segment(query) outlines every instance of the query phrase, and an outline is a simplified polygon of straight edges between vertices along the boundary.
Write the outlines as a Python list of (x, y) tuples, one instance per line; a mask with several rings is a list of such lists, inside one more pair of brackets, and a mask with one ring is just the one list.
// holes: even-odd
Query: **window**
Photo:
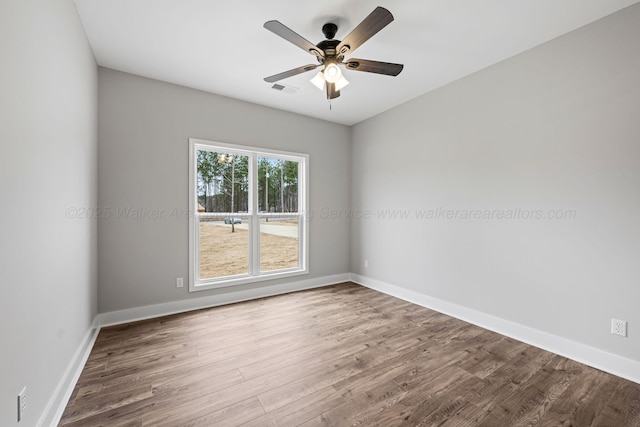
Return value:
[(189, 216), (190, 248), (190, 291), (208, 289), (307, 273), (307, 168), (308, 156), (305, 155), (190, 139), (189, 171), (190, 175), (189, 195), (190, 210), (193, 214)]

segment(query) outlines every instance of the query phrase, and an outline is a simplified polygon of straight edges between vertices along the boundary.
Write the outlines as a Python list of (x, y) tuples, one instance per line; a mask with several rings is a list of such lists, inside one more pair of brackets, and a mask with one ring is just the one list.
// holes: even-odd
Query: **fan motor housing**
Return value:
[(340, 44), (341, 40), (330, 39), (332, 40), (324, 40), (316, 45), (320, 50), (324, 52), (324, 59), (320, 58), (317, 59), (321, 62), (325, 62), (323, 61), (330, 58), (335, 58), (339, 61), (341, 61), (343, 57), (337, 57), (336, 47)]
[(316, 46), (323, 51), (328, 55), (334, 54), (335, 56), (336, 48), (340, 43), (340, 40), (330, 39), (332, 40), (324, 40), (317, 44)]

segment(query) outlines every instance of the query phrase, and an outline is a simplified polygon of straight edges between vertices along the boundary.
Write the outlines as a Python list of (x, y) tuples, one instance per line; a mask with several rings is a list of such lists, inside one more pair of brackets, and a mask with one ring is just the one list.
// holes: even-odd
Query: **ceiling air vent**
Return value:
[(293, 94), (297, 92), (298, 88), (290, 86), (282, 85), (283, 84), (274, 83), (271, 87), (272, 89), (285, 93), (289, 94)]

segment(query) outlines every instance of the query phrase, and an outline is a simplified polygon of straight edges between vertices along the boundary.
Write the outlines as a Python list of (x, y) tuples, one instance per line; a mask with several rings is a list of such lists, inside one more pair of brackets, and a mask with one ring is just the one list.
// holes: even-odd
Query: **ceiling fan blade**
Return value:
[(317, 56), (324, 57), (324, 53), (312, 43), (295, 32), (276, 20), (272, 20), (266, 22), (263, 26), (268, 30), (281, 37), (311, 54)]
[(397, 76), (403, 69), (403, 64), (390, 63), (384, 62), (361, 59), (350, 59), (345, 62), (346, 69), (350, 70), (367, 72), (393, 76)]
[(273, 83), (283, 79), (289, 77), (309, 71), (313, 70), (321, 65), (319, 64), (311, 64), (299, 67), (274, 75), (264, 78), (265, 82)]
[(348, 53), (352, 53), (360, 46), (370, 38), (394, 20), (393, 15), (386, 9), (379, 6), (370, 14), (348, 35), (341, 41), (336, 50), (339, 55), (345, 55)]
[(335, 83), (326, 83), (327, 99), (332, 99), (336, 98), (340, 96), (340, 91), (335, 89)]

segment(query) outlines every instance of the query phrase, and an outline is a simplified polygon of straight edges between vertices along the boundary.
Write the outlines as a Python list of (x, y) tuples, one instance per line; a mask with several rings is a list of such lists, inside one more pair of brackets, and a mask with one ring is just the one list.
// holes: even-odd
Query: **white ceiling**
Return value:
[[(98, 65), (347, 125), (355, 124), (436, 88), (608, 15), (640, 0), (395, 0), (334, 0), (312, 1), (288, 0), (75, 0)], [(341, 91), (341, 96), (331, 102), (331, 110), (324, 94), (308, 82), (315, 73), (309, 72), (278, 82), (299, 89), (293, 94), (276, 91), (262, 78), (303, 65), (315, 63), (314, 57), (263, 28), (264, 21), (276, 19), (315, 44), (324, 39), (321, 28), (325, 22), (334, 22), (339, 26), (336, 39), (342, 39), (378, 5), (390, 10), (395, 20), (358, 49), (354, 57), (381, 61), (402, 63), (406, 66), (399, 76), (391, 77), (347, 70), (345, 74), (351, 84)]]

